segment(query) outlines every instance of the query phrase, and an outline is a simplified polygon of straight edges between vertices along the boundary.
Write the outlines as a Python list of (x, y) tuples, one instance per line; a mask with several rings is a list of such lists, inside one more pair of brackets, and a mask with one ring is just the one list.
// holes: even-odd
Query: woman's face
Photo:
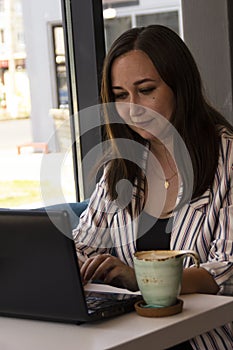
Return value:
[(133, 50), (119, 57), (113, 62), (111, 74), (112, 90), (117, 111), (123, 120), (135, 131), (143, 138), (149, 140), (153, 140), (156, 133), (155, 129), (156, 127), (156, 113), (152, 113), (151, 110), (158, 113), (168, 120), (170, 119), (175, 107), (175, 98), (171, 89), (161, 78), (158, 72), (150, 59), (143, 51), (137, 50)]

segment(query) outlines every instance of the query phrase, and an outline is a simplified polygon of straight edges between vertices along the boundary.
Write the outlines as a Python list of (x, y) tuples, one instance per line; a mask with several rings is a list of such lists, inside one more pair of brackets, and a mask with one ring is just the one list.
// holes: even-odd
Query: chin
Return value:
[(148, 132), (144, 130), (137, 130), (136, 132), (143, 138), (146, 140), (151, 141), (155, 139), (155, 136)]

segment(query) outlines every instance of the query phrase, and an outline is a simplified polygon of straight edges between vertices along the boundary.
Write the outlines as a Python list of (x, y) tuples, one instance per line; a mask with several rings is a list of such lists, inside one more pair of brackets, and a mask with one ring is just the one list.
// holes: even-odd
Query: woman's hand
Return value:
[(118, 287), (127, 289), (133, 291), (137, 291), (138, 287), (137, 283), (134, 268), (130, 267), (124, 263), (119, 259), (109, 254), (101, 254), (96, 256), (95, 256), (88, 259), (84, 262), (81, 268), (81, 274), (83, 281), (83, 283), (87, 283), (89, 281), (100, 280), (107, 284)]
[(213, 294), (217, 294), (219, 290), (219, 287), (215, 281), (212, 275), (206, 270), (203, 268), (192, 267), (184, 269), (183, 273), (182, 282), (181, 294), (198, 293)]

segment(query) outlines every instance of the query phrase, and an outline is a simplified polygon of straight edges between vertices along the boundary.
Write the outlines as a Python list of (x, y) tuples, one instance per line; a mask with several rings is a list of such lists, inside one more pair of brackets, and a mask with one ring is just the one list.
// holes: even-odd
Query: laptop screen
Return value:
[(1, 278), (0, 289), (0, 314), (31, 318), (66, 321), (79, 320), (85, 319), (87, 314), (86, 307), (84, 300), (84, 293), (80, 279), (77, 259), (73, 241), (70, 237), (71, 235), (71, 230), (68, 217), (66, 212), (49, 212), (49, 217), (45, 211), (25, 210), (9, 210), (9, 212), (4, 210), (0, 214), (0, 274)]

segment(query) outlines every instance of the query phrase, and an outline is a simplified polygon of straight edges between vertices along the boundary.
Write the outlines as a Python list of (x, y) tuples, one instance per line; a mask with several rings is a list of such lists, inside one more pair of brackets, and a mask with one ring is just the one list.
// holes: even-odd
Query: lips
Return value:
[(134, 126), (141, 128), (143, 128), (147, 126), (151, 123), (153, 119), (151, 119), (144, 121), (146, 120), (136, 120), (132, 118), (131, 119), (131, 120)]

